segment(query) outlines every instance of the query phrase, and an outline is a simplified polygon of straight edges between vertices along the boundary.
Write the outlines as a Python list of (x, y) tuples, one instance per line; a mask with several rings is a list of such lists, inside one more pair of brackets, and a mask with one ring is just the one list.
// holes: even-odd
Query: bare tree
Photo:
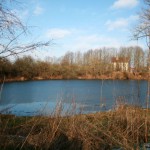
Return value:
[(6, 0), (0, 0), (0, 58), (3, 59), (13, 55), (14, 56), (18, 55), (18, 54), (33, 50), (34, 50), (40, 47), (47, 46), (50, 44), (50, 41), (46, 42), (40, 42), (32, 43), (34, 42), (26, 43), (21, 43), (21, 38), (26, 35), (28, 31), (28, 27), (24, 25), (15, 12), (8, 6), (11, 6), (10, 2), (11, 3), (19, 3), (14, 1), (16, 0), (10, 0), (12, 1)]
[(142, 9), (142, 11), (139, 16), (139, 22), (136, 27), (135, 26), (133, 37), (134, 35), (134, 39), (138, 39), (137, 40), (142, 38), (146, 38), (147, 45), (149, 48), (150, 50), (150, 0), (144, 0), (145, 4), (145, 8)]
[[(144, 10), (143, 8), (141, 14), (139, 16), (139, 23), (136, 27), (134, 33), (134, 38), (138, 40), (138, 39), (145, 38), (146, 40), (146, 41), (148, 48), (149, 53), (150, 51), (150, 0), (144, 0), (145, 6)], [(148, 110), (149, 106), (150, 90), (150, 79), (148, 80), (147, 91), (147, 95), (146, 104), (147, 110), (146, 117), (147, 119), (145, 121), (145, 141), (148, 142)], [(148, 66), (148, 70), (149, 76), (150, 78), (150, 66)], [(150, 65), (150, 58), (148, 58), (147, 61), (148, 61), (147, 64)]]

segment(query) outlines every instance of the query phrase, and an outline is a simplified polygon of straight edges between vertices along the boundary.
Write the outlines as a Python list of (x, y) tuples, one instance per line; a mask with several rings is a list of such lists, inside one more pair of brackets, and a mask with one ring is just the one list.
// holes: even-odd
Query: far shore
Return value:
[(137, 74), (136, 75), (132, 73), (126, 72), (113, 72), (112, 74), (106, 75), (94, 76), (90, 75), (74, 77), (69, 76), (67, 77), (59, 76), (53, 77), (55, 76), (45, 77), (35, 77), (31, 78), (21, 77), (17, 77), (11, 78), (13, 77), (9, 78), (11, 77), (5, 77), (5, 79), (0, 78), (0, 83), (5, 82), (14, 82), (19, 81), (17, 82), (22, 81), (31, 81), (48, 80), (149, 80), (149, 78), (148, 73), (143, 75)]

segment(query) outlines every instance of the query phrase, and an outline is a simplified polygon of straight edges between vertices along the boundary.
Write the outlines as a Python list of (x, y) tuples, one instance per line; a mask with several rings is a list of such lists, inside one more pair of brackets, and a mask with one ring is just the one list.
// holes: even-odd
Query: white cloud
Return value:
[(113, 9), (117, 9), (126, 8), (132, 8), (136, 6), (137, 6), (138, 2), (138, 0), (116, 0), (112, 6)]
[(106, 22), (106, 26), (107, 26), (109, 31), (111, 31), (117, 29), (126, 29), (131, 23), (135, 22), (138, 18), (138, 16), (134, 15), (136, 16), (131, 16), (127, 18), (120, 18), (114, 21), (109, 20)]
[(33, 13), (36, 15), (39, 15), (43, 13), (44, 11), (44, 9), (40, 6), (36, 6), (36, 7)]
[(49, 38), (58, 39), (63, 38), (71, 34), (71, 31), (66, 29), (54, 28), (53, 29), (49, 29), (46, 34), (46, 37)]
[(120, 41), (119, 41), (113, 37), (114, 38), (105, 36), (103, 35), (93, 34), (91, 35), (83, 35), (79, 36), (70, 43), (66, 44), (63, 48), (67, 50), (70, 49), (68, 50), (75, 51), (82, 51), (82, 52), (86, 51), (90, 49), (95, 49), (103, 47), (119, 47), (120, 45)]
[[(90, 49), (97, 49), (106, 47), (109, 48), (118, 48), (124, 46), (137, 46), (137, 42), (136, 41), (132, 41), (122, 38), (122, 37), (118, 39), (117, 37), (107, 36), (103, 35), (93, 34), (94, 35), (80, 36), (78, 37), (72, 41), (68, 43), (67, 43), (61, 47), (64, 51), (59, 52), (57, 52), (62, 54), (60, 55), (62, 55), (69, 50), (73, 52), (78, 52), (76, 51), (85, 52)], [(139, 46), (143, 47), (143, 45), (142, 43), (138, 43)]]
[[(65, 54), (68, 50), (73, 52), (82, 51), (80, 52), (85, 52), (90, 49), (97, 49), (105, 47), (112, 48), (118, 48), (121, 46), (132, 46), (137, 45), (137, 41), (130, 41), (130, 39), (125, 38), (127, 37), (121, 36), (119, 37), (114, 35), (108, 34), (109, 35), (95, 33), (91, 34), (92, 33), (87, 33), (86, 30), (80, 30), (82, 31), (75, 29), (65, 29), (56, 28), (48, 30), (48, 31), (46, 35), (44, 33), (43, 38), (45, 38), (45, 36), (49, 38), (62, 38), (58, 40), (54, 40), (54, 42), (55, 44), (50, 47), (50, 50), (48, 47), (47, 51), (43, 50), (43, 49), (38, 53), (36, 53), (36, 56), (44, 58), (47, 56), (53, 56), (60, 57)], [(139, 46), (143, 46), (142, 44), (138, 43)], [(63, 38), (67, 36), (69, 36), (69, 38)], [(132, 18), (134, 18), (134, 16), (129, 17)], [(35, 56), (35, 53), (34, 54)]]
[(128, 26), (128, 22), (127, 19), (122, 18), (114, 21), (110, 21), (110, 20), (106, 22), (107, 27), (108, 25), (108, 30), (111, 31), (121, 27), (122, 28), (127, 27)]

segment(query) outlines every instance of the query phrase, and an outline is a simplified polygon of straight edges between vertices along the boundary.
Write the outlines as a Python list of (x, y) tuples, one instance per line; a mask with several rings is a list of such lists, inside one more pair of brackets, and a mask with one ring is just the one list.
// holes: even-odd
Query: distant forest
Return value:
[[(82, 53), (80, 52), (68, 52), (63, 56), (59, 58), (54, 58), (48, 57), (44, 60), (41, 60), (35, 59), (30, 56), (26, 56), (19, 58), (18, 58), (14, 61), (10, 61), (9, 59), (1, 58), (0, 61), (0, 76), (1, 82), (4, 78), (8, 79), (19, 78), (28, 79), (26, 80), (35, 79), (66, 79), (99, 78), (103, 76), (111, 77), (114, 72), (119, 72), (119, 70), (114, 70), (111, 60), (112, 60), (112, 57), (124, 57), (129, 58), (130, 62), (129, 63), (129, 67), (134, 68), (134, 72), (139, 73), (137, 74), (145, 75), (149, 70), (148, 66), (149, 66), (148, 62), (150, 62), (149, 59), (150, 53), (148, 50), (144, 50), (140, 47), (137, 46), (133, 47), (121, 47), (119, 50), (115, 48), (103, 48), (91, 50)], [(130, 72), (130, 70), (129, 70), (125, 72)]]

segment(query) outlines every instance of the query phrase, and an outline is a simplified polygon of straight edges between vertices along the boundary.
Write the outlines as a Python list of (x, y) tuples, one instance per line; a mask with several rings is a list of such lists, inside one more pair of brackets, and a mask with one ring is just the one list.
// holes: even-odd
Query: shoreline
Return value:
[(89, 76), (86, 76), (82, 77), (78, 77), (74, 78), (68, 77), (70, 78), (56, 77), (45, 78), (41, 77), (36, 77), (31, 79), (23, 77), (7, 78), (6, 77), (4, 81), (4, 79), (0, 79), (0, 83), (7, 82), (17, 82), (32, 81), (37, 81), (52, 80), (149, 80), (149, 77), (145, 76), (136, 76), (128, 77), (116, 76), (118, 77), (114, 76), (116, 77), (104, 76), (95, 77)]
[[(53, 80), (53, 81), (56, 80), (140, 80), (138, 81), (143, 80), (148, 80), (148, 78), (131, 78), (125, 79), (111, 78), (68, 78), (70, 79), (66, 78), (48, 78), (50, 79), (46, 78), (42, 78), (44, 79), (23, 79), (25, 80), (19, 79), (5, 79), (4, 83), (8, 82), (6, 83), (15, 82), (19, 82), (34, 81), (40, 81)], [(0, 84), (3, 83), (3, 80), (0, 80)]]

